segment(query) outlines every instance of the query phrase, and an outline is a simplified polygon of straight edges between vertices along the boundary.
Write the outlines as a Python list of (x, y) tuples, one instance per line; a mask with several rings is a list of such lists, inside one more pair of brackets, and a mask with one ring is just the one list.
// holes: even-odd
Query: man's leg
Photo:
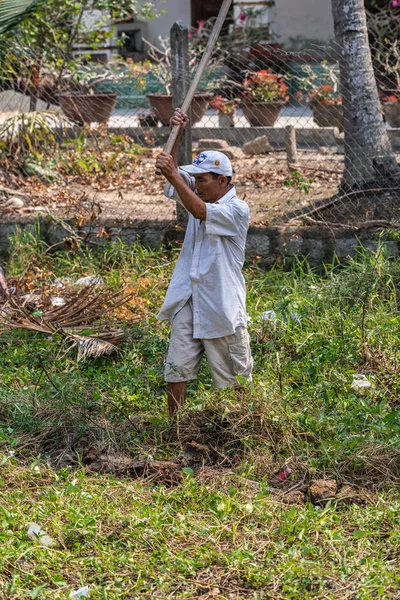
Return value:
[(250, 340), (248, 332), (245, 327), (238, 327), (234, 334), (221, 338), (202, 340), (204, 345), (214, 385), (216, 388), (220, 388), (234, 387), (239, 389), (240, 385), (237, 376), (244, 377), (251, 382), (251, 376), (253, 364), (250, 347)]
[(185, 401), (187, 381), (196, 379), (198, 370), (204, 350), (201, 340), (193, 339), (193, 313), (191, 300), (189, 300), (173, 319), (170, 340), (165, 362), (165, 367), (164, 372), (167, 385), (168, 411), (171, 416), (175, 414)]
[(169, 415), (173, 416), (183, 404), (185, 400), (186, 396), (187, 382), (168, 382), (167, 385), (168, 411)]

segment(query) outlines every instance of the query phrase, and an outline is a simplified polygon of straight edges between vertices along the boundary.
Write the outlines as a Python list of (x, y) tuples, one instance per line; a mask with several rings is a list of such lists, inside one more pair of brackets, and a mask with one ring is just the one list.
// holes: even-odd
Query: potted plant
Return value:
[(89, 124), (95, 122), (102, 123), (107, 123), (115, 108), (118, 94), (114, 92), (108, 92), (102, 91), (99, 87), (105, 81), (115, 81), (124, 77), (124, 73), (119, 72), (117, 65), (79, 65), (79, 63), (72, 68), (70, 68), (64, 72), (63, 81), (58, 84), (62, 91), (58, 95), (58, 102), (65, 116), (75, 123), (82, 125), (86, 123)]
[[(13, 70), (12, 76), (14, 85), (21, 85), (22, 92), (31, 97), (30, 110), (35, 111), (38, 98), (55, 104), (60, 95), (68, 95), (68, 99), (61, 99), (64, 108), (76, 122), (82, 122), (84, 117), (89, 123), (94, 119), (104, 122), (109, 118), (110, 106), (115, 105), (115, 98), (109, 95), (93, 98), (98, 89), (95, 84), (87, 86), (88, 82), (77, 82), (75, 77), (67, 78), (68, 74), (73, 76), (83, 61), (92, 61), (93, 53), (104, 53), (109, 47), (115, 36), (114, 25), (126, 19), (138, 18), (151, 18), (159, 13), (152, 0), (147, 1), (142, 7), (139, 0), (83, 0), (79, 3), (68, 0), (48, 0), (44, 3), (34, 2), (28, 18), (17, 25), (16, 34), (10, 33), (1, 51), (1, 64), (12, 64), (21, 53), (20, 48), (24, 49), (22, 58)], [(89, 104), (96, 107), (83, 114)], [(122, 36), (116, 45), (123, 44), (124, 40)], [(83, 100), (85, 95), (92, 96), (87, 101)], [(29, 2), (20, 2), (21, 6)], [(77, 51), (81, 58), (76, 58)]]
[(306, 73), (306, 77), (301, 77), (293, 76), (293, 78), (299, 80), (304, 88), (295, 94), (297, 100), (302, 101), (305, 99), (309, 103), (312, 110), (314, 122), (321, 127), (337, 127), (341, 133), (344, 129), (342, 101), (339, 91), (339, 77), (338, 66), (335, 64), (329, 64), (324, 60), (319, 66), (318, 71), (310, 65), (306, 65), (302, 66), (302, 71)]
[(344, 129), (342, 101), (341, 97), (333, 87), (329, 84), (323, 84), (308, 93), (308, 100), (312, 110), (314, 122), (321, 127), (337, 127), (341, 133)]
[(380, 95), (386, 122), (393, 128), (400, 128), (400, 41), (396, 40), (390, 46), (390, 50), (386, 50), (384, 56), (384, 67), (386, 75), (385, 86), (381, 86), (382, 91)]
[(389, 95), (382, 98), (383, 109), (386, 121), (391, 127), (396, 128), (400, 128), (400, 102), (399, 97), (400, 93)]
[[(146, 94), (150, 105), (163, 125), (168, 125), (173, 112), (172, 82), (171, 52), (169, 39), (160, 37), (158, 47), (145, 40), (149, 48), (148, 54), (153, 63), (149, 74), (155, 78), (158, 82), (162, 91), (157, 93)], [(199, 122), (207, 109), (212, 96), (210, 92), (205, 89), (204, 91), (199, 90), (195, 95), (191, 104), (191, 115), (192, 123), (194, 124)], [(211, 60), (202, 81), (208, 80), (204, 87), (211, 85), (215, 87), (216, 80), (212, 81), (222, 61), (222, 57), (218, 57)], [(189, 49), (189, 74), (193, 75), (197, 67), (198, 57), (202, 52), (202, 48), (192, 42)]]
[(225, 98), (221, 95), (216, 95), (209, 103), (210, 107), (218, 111), (219, 127), (234, 127), (234, 117), (236, 110), (236, 104), (235, 100), (231, 99), (231, 100)]
[(269, 69), (264, 69), (247, 76), (243, 84), (242, 98), (240, 104), (243, 110), (245, 116), (253, 126), (273, 126), (279, 117), (282, 106), (288, 101), (289, 97), (287, 94), (288, 88), (283, 77), (280, 75), (272, 73)]

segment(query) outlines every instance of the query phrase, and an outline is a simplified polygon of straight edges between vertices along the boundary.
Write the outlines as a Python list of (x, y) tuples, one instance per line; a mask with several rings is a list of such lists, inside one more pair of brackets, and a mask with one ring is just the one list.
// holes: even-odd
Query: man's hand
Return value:
[(171, 128), (176, 125), (180, 126), (181, 130), (182, 131), (186, 128), (189, 123), (189, 119), (187, 115), (186, 114), (182, 112), (180, 108), (176, 108), (173, 115), (170, 120), (170, 126)]
[(161, 153), (157, 155), (156, 162), (156, 168), (161, 170), (162, 173), (167, 180), (171, 182), (174, 178), (179, 177), (178, 171), (175, 165), (173, 157), (169, 154), (165, 152), (161, 152)]

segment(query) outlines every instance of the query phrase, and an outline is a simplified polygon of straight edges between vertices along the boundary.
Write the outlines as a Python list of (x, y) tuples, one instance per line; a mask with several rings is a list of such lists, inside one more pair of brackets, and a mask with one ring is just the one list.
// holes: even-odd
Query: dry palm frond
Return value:
[(124, 339), (124, 331), (120, 329), (93, 329), (88, 333), (81, 329), (104, 317), (105, 314), (126, 303), (131, 299), (131, 294), (124, 294), (124, 290), (115, 291), (107, 287), (100, 289), (95, 285), (86, 287), (71, 296), (63, 306), (42, 311), (38, 310), (32, 312), (27, 301), (33, 295), (20, 294), (16, 291), (12, 293), (8, 289), (3, 270), (0, 265), (0, 300), (4, 298), (0, 313), (0, 330), (15, 329), (25, 329), (51, 335), (57, 334), (71, 343), (69, 348), (78, 347), (78, 360), (82, 360), (91, 356), (96, 357), (115, 352)]
[(90, 335), (69, 334), (67, 331), (68, 339), (72, 341), (72, 347), (77, 345), (78, 351), (77, 361), (83, 360), (89, 357), (97, 357), (110, 354), (118, 350), (118, 346), (124, 340), (124, 331), (120, 329), (108, 331), (100, 332)]

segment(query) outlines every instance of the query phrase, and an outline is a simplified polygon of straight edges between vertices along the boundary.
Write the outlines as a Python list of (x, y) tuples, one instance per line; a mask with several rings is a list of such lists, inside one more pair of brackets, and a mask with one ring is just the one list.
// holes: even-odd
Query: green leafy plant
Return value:
[(312, 65), (306, 64), (302, 65), (302, 70), (307, 74), (301, 77), (291, 74), (291, 78), (299, 82), (302, 88), (296, 94), (296, 99), (302, 102), (305, 98), (307, 102), (314, 103), (319, 103), (333, 105), (341, 105), (342, 101), (339, 90), (340, 90), (339, 68), (336, 63), (330, 64), (326, 61), (322, 61), (318, 70), (314, 69)]
[(2, 0), (0, 3), (0, 34), (3, 34), (10, 29), (14, 27), (22, 20), (28, 16), (34, 9), (37, 4), (37, 0)]
[(285, 179), (284, 184), (285, 187), (289, 187), (296, 188), (300, 194), (303, 193), (307, 195), (309, 194), (311, 186), (314, 182), (313, 178), (308, 178), (304, 177), (301, 173), (297, 171), (293, 171), (289, 178)]
[[(84, 64), (90, 61), (91, 52), (100, 48), (114, 36), (113, 26), (117, 23), (132, 18), (152, 18), (159, 14), (154, 3), (150, 1), (139, 4), (136, 0), (101, 0), (77, 2), (73, 0), (49, 0), (49, 2), (38, 2), (32, 11), (29, 19), (25, 19), (0, 45), (0, 56), (2, 64), (9, 65), (7, 78), (14, 85), (18, 85), (21, 91), (34, 97), (56, 102), (58, 93), (65, 91), (87, 91), (96, 87), (101, 81), (119, 78), (118, 69)], [(87, 51), (78, 57), (74, 57), (74, 49), (77, 44), (84, 46)], [(92, 23), (93, 15), (99, 17)]]
[(58, 179), (59, 175), (55, 169), (55, 165), (49, 162), (49, 155), (55, 152), (57, 145), (55, 130), (61, 124), (59, 115), (53, 111), (35, 111), (28, 113), (19, 113), (7, 118), (0, 126), (0, 158), (11, 170), (25, 174), (34, 174), (45, 180)]
[(57, 155), (59, 169), (63, 174), (83, 176), (101, 172), (105, 175), (109, 174), (117, 170), (120, 175), (128, 172), (132, 165), (140, 156), (146, 152), (146, 148), (136, 143), (128, 135), (116, 135), (103, 132), (97, 136), (89, 135), (83, 130), (77, 137), (72, 140), (65, 141), (61, 150)]

